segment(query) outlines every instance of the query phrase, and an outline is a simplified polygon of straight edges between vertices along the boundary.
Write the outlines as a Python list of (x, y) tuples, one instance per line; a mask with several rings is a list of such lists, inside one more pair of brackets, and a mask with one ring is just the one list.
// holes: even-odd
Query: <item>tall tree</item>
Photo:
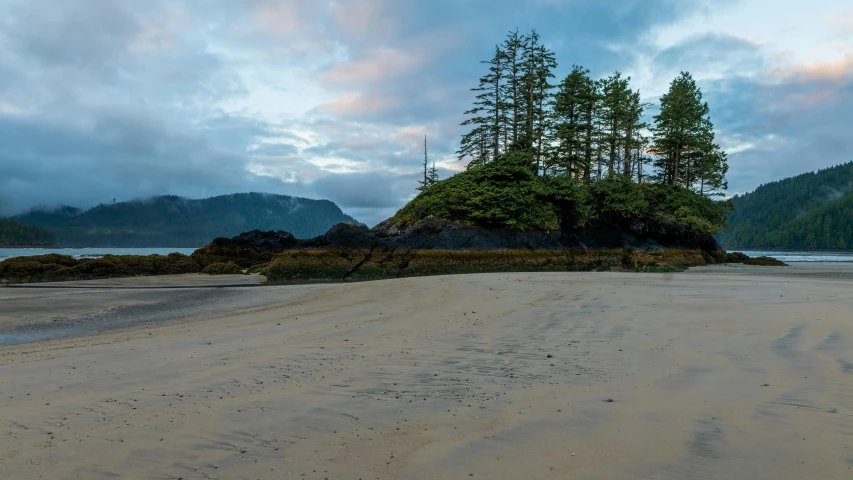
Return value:
[(423, 180), (419, 180), (419, 185), (417, 188), (418, 191), (424, 191), (430, 186), (428, 168), (427, 145), (427, 138), (424, 134), (424, 149), (423, 172)]
[(594, 82), (589, 76), (589, 71), (580, 66), (574, 65), (570, 74), (560, 83), (554, 107), (554, 130), (555, 142), (554, 155), (551, 160), (555, 170), (567, 176), (588, 179), (592, 153), (593, 132), (592, 123), (598, 101)]
[[(642, 161), (640, 149), (644, 146), (644, 139), (641, 132), (648, 126), (642, 119), (642, 115), (645, 109), (648, 105), (641, 102), (641, 98), (639, 90), (630, 93), (627, 99), (626, 112), (624, 127), (623, 175), (631, 177), (634, 170), (634, 163)], [(641, 164), (637, 164), (638, 171), (641, 171)]]
[(709, 143), (713, 137), (713, 127), (710, 121), (708, 104), (702, 101), (702, 93), (689, 73), (683, 71), (671, 84), (668, 92), (661, 97), (660, 113), (654, 117), (655, 124), (653, 128), (654, 137), (652, 150), (658, 157), (656, 164), (660, 171), (659, 176), (661, 181), (668, 184), (689, 186), (692, 174), (684, 169), (685, 153), (689, 156), (707, 149)]
[[(506, 127), (506, 120), (504, 111), (505, 105), (502, 96), (503, 92), (502, 83), (504, 72), (505, 53), (499, 46), (495, 46), (495, 53), (492, 59), (481, 62), (489, 65), (488, 73), (480, 78), (478, 87), (472, 88), (472, 91), (479, 92), (476, 97), (473, 108), (464, 113), (469, 116), (461, 125), (466, 126), (473, 125), (474, 129), (463, 137), (463, 141), (458, 152), (459, 158), (471, 157), (473, 162), (484, 163), (500, 155), (501, 130)], [(483, 147), (489, 151), (488, 158), (483, 158)], [(482, 144), (485, 139), (485, 148)], [(482, 137), (487, 134), (487, 138)]]
[[(523, 97), (522, 72), (523, 53), (526, 49), (529, 39), (516, 30), (509, 33), (503, 44), (503, 50), (505, 55), (504, 72), (506, 78), (505, 87), (504, 97), (508, 120), (508, 126), (506, 133), (513, 148), (518, 145), (522, 119)], [(505, 149), (509, 149), (509, 145), (505, 145)]]
[(622, 78), (621, 73), (617, 71), (611, 76), (602, 81), (602, 100), (601, 119), (604, 129), (601, 140), (604, 144), (607, 158), (608, 178), (619, 172), (617, 165), (622, 155), (627, 119), (629, 115), (631, 96), (631, 92), (628, 86), (629, 78)]
[(550, 108), (552, 104), (552, 90), (555, 86), (550, 83), (550, 79), (554, 77), (553, 71), (557, 66), (555, 54), (540, 43), (540, 37), (534, 29), (527, 38), (522, 52), (523, 120), (523, 128), (517, 146), (520, 150), (531, 151), (535, 156), (537, 174), (542, 165), (543, 141), (550, 131)]

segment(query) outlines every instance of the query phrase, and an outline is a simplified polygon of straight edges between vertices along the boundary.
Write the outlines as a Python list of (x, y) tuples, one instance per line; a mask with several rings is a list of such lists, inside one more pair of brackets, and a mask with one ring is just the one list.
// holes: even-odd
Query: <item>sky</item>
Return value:
[(41, 0), (0, 0), (0, 214), (13, 214), (35, 206), (65, 204), (85, 208), (101, 203), (170, 194), (199, 198), (236, 192), (257, 191), (333, 200), (347, 213), (370, 226), (388, 217), (413, 196), (422, 167), (424, 134), (442, 179), (465, 167), (455, 157), (474, 86), (485, 70), (480, 61), (489, 58), (508, 31), (536, 29), (558, 59), (558, 80), (577, 63), (599, 78), (620, 70), (654, 104), (680, 70), (691, 71), (709, 104), (719, 143), (729, 154), (729, 193), (747, 192), (767, 182), (853, 160), (853, 8), (848, 1), (736, 0)]

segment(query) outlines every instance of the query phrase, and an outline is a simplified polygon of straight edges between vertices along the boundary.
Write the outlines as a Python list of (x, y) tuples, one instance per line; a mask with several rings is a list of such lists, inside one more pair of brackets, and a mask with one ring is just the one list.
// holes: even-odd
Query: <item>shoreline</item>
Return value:
[[(780, 278), (795, 279), (806, 279), (832, 282), (853, 280), (853, 263), (832, 262), (798, 262), (785, 267), (750, 266), (739, 264), (710, 265), (694, 267), (682, 273), (662, 272), (632, 272), (620, 270), (605, 272), (571, 272), (559, 271), (547, 272), (523, 271), (477, 272), (443, 275), (430, 275), (388, 278), (337, 280), (270, 281), (260, 275), (217, 275), (195, 274), (159, 275), (72, 281), (20, 284), (0, 284), (9, 291), (18, 290), (20, 294), (6, 294), (16, 296), (25, 295), (30, 291), (80, 292), (88, 291), (93, 295), (114, 295), (131, 297), (135, 294), (169, 296), (171, 291), (213, 291), (225, 289), (269, 289), (311, 287), (318, 288), (400, 281), (408, 279), (453, 279), (459, 277), (499, 275), (565, 275), (568, 281), (578, 275), (606, 276), (616, 274), (641, 277), (648, 276), (671, 280), (673, 275), (702, 276), (726, 276), (733, 279), (753, 277), (769, 280)], [(16, 327), (12, 332), (2, 321), (4, 316), (0, 314), (0, 346), (96, 335), (117, 330), (129, 330), (150, 324), (143, 310), (134, 317), (123, 319), (116, 325), (100, 322), (96, 325), (86, 325), (87, 317), (73, 318), (71, 327), (67, 327), (55, 318), (50, 322), (33, 321), (32, 327), (26, 328)], [(172, 321), (166, 323), (178, 324), (198, 315), (182, 313), (175, 313)], [(8, 341), (9, 337), (20, 336), (31, 338), (34, 334), (38, 339), (31, 341)], [(89, 319), (99, 318), (110, 311), (90, 313)], [(13, 311), (8, 317), (16, 316)], [(43, 312), (37, 318), (46, 316)]]

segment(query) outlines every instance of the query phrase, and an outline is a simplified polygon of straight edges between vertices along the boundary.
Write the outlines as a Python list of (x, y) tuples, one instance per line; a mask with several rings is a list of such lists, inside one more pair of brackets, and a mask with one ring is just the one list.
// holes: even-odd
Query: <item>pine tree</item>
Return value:
[(537, 174), (542, 166), (543, 142), (549, 134), (550, 126), (550, 110), (552, 103), (552, 90), (555, 86), (550, 83), (550, 78), (554, 78), (553, 71), (557, 65), (554, 53), (540, 43), (540, 37), (534, 29), (524, 42), (521, 58), (521, 83), (522, 89), (520, 114), (521, 118), (521, 131), (515, 147), (519, 150), (529, 151), (535, 155), (536, 168)]
[(608, 178), (619, 172), (617, 166), (623, 153), (624, 135), (626, 120), (629, 116), (631, 92), (628, 87), (628, 79), (623, 79), (620, 72), (615, 72), (612, 76), (602, 80), (602, 107), (601, 112), (604, 129), (601, 141), (604, 143), (607, 161)]
[[(624, 124), (624, 137), (623, 174), (628, 177), (631, 177), (634, 171), (635, 163), (642, 161), (642, 154), (641, 149), (645, 148), (645, 140), (642, 135), (642, 131), (648, 126), (642, 119), (643, 112), (647, 108), (647, 104), (641, 102), (641, 98), (639, 90), (629, 94), (627, 99), (625, 123)], [(637, 171), (641, 172), (641, 165), (637, 163)]]
[(566, 176), (575, 177), (588, 177), (591, 159), (592, 127), (592, 116), (596, 107), (597, 99), (594, 82), (589, 76), (589, 71), (580, 66), (574, 65), (571, 73), (560, 83), (554, 107), (554, 129), (555, 143), (554, 154), (551, 159), (552, 168)]
[(434, 160), (433, 162), (427, 178), (428, 180), (427, 186), (428, 184), (428, 188), (430, 188), (436, 184), (439, 180), (439, 178), (435, 164)]
[[(475, 125), (474, 129), (463, 137), (463, 141), (457, 154), (460, 159), (468, 157), (478, 164), (482, 164), (500, 155), (501, 134), (502, 129), (506, 128), (505, 103), (502, 96), (503, 92), (502, 83), (504, 73), (505, 53), (500, 47), (496, 45), (493, 59), (481, 62), (490, 65), (488, 73), (480, 78), (478, 87), (471, 90), (479, 93), (476, 97), (473, 108), (464, 113), (471, 116), (460, 125), (464, 126)], [(484, 158), (484, 148), (489, 151), (489, 158)]]
[(505, 70), (504, 75), (506, 79), (504, 86), (505, 90), (503, 96), (507, 114), (507, 129), (505, 130), (504, 149), (517, 148), (519, 141), (519, 134), (521, 129), (523, 101), (522, 68), (522, 54), (526, 49), (529, 41), (527, 37), (522, 35), (517, 30), (508, 34), (503, 45), (505, 60), (504, 66)]
[(423, 180), (418, 182), (419, 183), (418, 191), (422, 191), (426, 190), (429, 186), (428, 166), (427, 149), (427, 139), (425, 134), (424, 139), (424, 149), (423, 176)]
[(667, 93), (661, 97), (660, 113), (654, 117), (655, 124), (653, 128), (654, 138), (652, 150), (658, 157), (656, 164), (659, 170), (659, 180), (665, 184), (690, 186), (694, 176), (690, 162), (702, 156), (700, 152), (712, 150), (709, 145), (713, 140), (713, 126), (710, 121), (708, 104), (702, 101), (702, 94), (689, 72), (682, 72), (680, 76), (673, 80)]

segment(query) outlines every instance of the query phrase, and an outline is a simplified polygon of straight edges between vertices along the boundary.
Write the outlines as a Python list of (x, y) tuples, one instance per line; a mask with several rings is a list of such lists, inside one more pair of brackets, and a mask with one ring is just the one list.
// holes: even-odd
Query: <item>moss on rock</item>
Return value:
[(751, 258), (747, 259), (744, 263), (745, 265), (758, 266), (788, 266), (787, 264), (777, 259), (771, 257), (765, 256), (758, 256), (760, 257)]
[(240, 274), (244, 272), (239, 266), (232, 262), (227, 262), (225, 263), (221, 262), (219, 263), (213, 263), (206, 266), (202, 269), (200, 273), (204, 274), (215, 275), (219, 275)]
[(751, 258), (745, 254), (741, 252), (732, 252), (727, 254), (727, 263), (744, 263)]
[(371, 250), (335, 250), (289, 251), (276, 255), (270, 263), (260, 267), (260, 272), (271, 280), (297, 281), (302, 280), (348, 280), (463, 273), (473, 273), (507, 271), (608, 271), (613, 267), (624, 267), (634, 271), (658, 271), (655, 269), (675, 269), (708, 264), (700, 250), (669, 250), (658, 252), (624, 252), (620, 250), (585, 250), (578, 248), (555, 250), (395, 250), (378, 252)]
[(41, 282), (136, 276), (195, 273), (201, 271), (201, 266), (190, 257), (176, 252), (165, 256), (159, 255), (138, 256), (132, 255), (105, 255), (100, 258), (86, 258), (76, 259), (69, 255), (52, 254), (11, 258), (0, 262), (0, 281), (12, 283)]

